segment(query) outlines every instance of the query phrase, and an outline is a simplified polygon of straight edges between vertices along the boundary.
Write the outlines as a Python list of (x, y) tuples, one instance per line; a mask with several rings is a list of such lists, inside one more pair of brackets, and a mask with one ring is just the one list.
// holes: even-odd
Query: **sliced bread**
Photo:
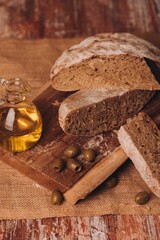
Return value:
[[(100, 34), (86, 39), (63, 53), (55, 63), (52, 68), (51, 73), (52, 85), (55, 89), (63, 91), (73, 91), (75, 90), (97, 88), (102, 87), (110, 89), (135, 90), (133, 89), (152, 90), (156, 90), (160, 89), (160, 85), (158, 82), (160, 79), (160, 74), (153, 74), (150, 66), (152, 65), (155, 71), (160, 73), (160, 71), (156, 64), (156, 63), (160, 63), (160, 50), (148, 42), (128, 33), (121, 33), (111, 34), (108, 33), (104, 34)], [(150, 60), (153, 64), (148, 64)]]
[(135, 118), (128, 120), (126, 125), (122, 126), (118, 132), (118, 138), (121, 145), (124, 150), (128, 156), (133, 162), (136, 168), (139, 172), (141, 176), (151, 190), (160, 198), (160, 131), (155, 124), (148, 115), (142, 112), (138, 114)]
[(130, 91), (109, 90), (107, 89), (101, 88), (94, 90), (82, 90), (75, 93), (70, 96), (64, 100), (60, 106), (59, 111), (59, 121), (60, 125), (64, 132), (74, 135), (89, 136), (93, 136), (100, 133), (100, 132), (113, 130), (114, 129), (118, 129), (121, 125), (125, 123), (127, 118), (132, 117), (139, 112), (144, 105), (150, 100), (154, 93), (153, 91), (136, 90)]

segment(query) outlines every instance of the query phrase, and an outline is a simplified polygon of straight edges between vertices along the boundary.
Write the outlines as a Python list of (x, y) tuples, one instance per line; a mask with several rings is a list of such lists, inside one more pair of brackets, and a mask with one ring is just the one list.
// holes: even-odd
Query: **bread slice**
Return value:
[[(100, 34), (93, 37), (90, 37), (66, 51), (59, 57), (52, 68), (51, 73), (52, 85), (55, 89), (63, 91), (73, 91), (83, 89), (99, 88), (102, 87), (110, 89), (135, 90), (135, 89), (150, 90), (156, 90), (160, 89), (160, 85), (158, 82), (160, 79), (160, 70), (155, 63), (160, 63), (160, 50), (148, 42), (137, 37), (131, 34), (123, 33), (110, 34), (106, 33), (107, 34)], [(154, 65), (154, 69), (158, 74), (153, 75), (151, 65)], [(148, 64), (151, 60), (153, 64)]]
[(136, 168), (139, 172), (141, 176), (151, 190), (160, 198), (160, 131), (155, 124), (148, 115), (142, 112), (137, 115), (134, 119), (129, 119), (126, 125), (122, 126), (118, 132), (118, 138), (121, 145), (124, 150), (128, 156), (133, 162)]
[(74, 135), (89, 136), (93, 136), (100, 133), (100, 132), (113, 130), (114, 129), (118, 129), (121, 125), (125, 123), (127, 118), (132, 117), (139, 112), (142, 107), (150, 100), (154, 93), (153, 91), (136, 90), (132, 91), (128, 91), (110, 90), (101, 88), (94, 90), (82, 90), (75, 93), (70, 96), (64, 100), (60, 106), (59, 111), (59, 121), (60, 125), (64, 132)]

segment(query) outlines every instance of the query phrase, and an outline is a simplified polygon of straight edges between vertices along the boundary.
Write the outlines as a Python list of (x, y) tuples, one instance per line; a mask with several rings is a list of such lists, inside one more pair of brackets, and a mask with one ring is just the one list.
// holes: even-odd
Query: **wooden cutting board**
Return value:
[[(58, 189), (63, 192), (67, 201), (74, 204), (80, 199), (82, 199), (86, 196), (99, 185), (117, 169), (121, 165), (127, 160), (127, 156), (121, 148), (118, 141), (116, 131), (101, 134), (94, 137), (72, 137), (64, 133), (59, 126), (57, 113), (60, 104), (70, 93), (59, 92), (53, 89), (50, 83), (47, 83), (37, 95), (33, 100), (35, 104), (39, 109), (42, 115), (43, 123), (43, 131), (41, 139), (34, 147), (27, 151), (20, 153), (13, 154), (3, 149), (0, 149), (0, 156), (3, 161), (35, 181), (39, 184), (47, 188), (52, 191)], [(53, 169), (53, 163), (56, 158), (63, 157), (63, 153), (67, 146), (71, 145), (75, 144), (79, 146), (82, 153), (85, 148), (92, 147), (97, 151), (97, 156), (94, 162), (85, 162), (81, 153), (77, 158), (82, 165), (82, 171), (77, 174), (66, 168), (61, 173), (56, 173)], [(160, 93), (157, 93), (155, 97), (147, 105), (144, 110), (146, 112), (154, 119), (157, 124), (160, 124)]]

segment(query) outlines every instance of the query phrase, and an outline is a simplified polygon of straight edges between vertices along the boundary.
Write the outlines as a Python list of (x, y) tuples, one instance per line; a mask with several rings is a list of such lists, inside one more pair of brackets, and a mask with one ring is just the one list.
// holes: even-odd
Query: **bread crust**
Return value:
[[(152, 169), (151, 165), (149, 165), (147, 161), (144, 157), (142, 153), (140, 151), (140, 146), (139, 148), (137, 147), (132, 135), (126, 127), (127, 123), (126, 125), (120, 127), (120, 129), (118, 132), (118, 138), (121, 145), (123, 149), (129, 158), (131, 159), (135, 166), (138, 171), (145, 182), (155, 195), (160, 198), (160, 177), (159, 177), (154, 173), (154, 169)], [(149, 123), (155, 130), (160, 137), (160, 131), (155, 124), (149, 117), (147, 114), (142, 112), (143, 113), (139, 113), (137, 117), (136, 116), (134, 120), (132, 119), (127, 120), (130, 121), (141, 121), (145, 120), (149, 121)], [(157, 166), (159, 173), (160, 171), (160, 158), (159, 154), (157, 154), (157, 158), (156, 160), (158, 161)], [(150, 136), (148, 136), (148, 141), (150, 141)], [(160, 152), (160, 149), (157, 150)], [(143, 131), (142, 133), (139, 134), (143, 134)], [(153, 149), (150, 150), (153, 151)]]
[(59, 72), (64, 68), (67, 68), (71, 66), (94, 56), (106, 56), (124, 54), (128, 54), (142, 58), (148, 58), (160, 64), (160, 50), (148, 41), (139, 38), (132, 34), (128, 33), (113, 33), (115, 34), (107, 33), (102, 33), (95, 36), (89, 37), (85, 39), (78, 44), (73, 46), (68, 50), (65, 51), (57, 60), (53, 66), (51, 70), (51, 79)]
[[(65, 75), (60, 74), (66, 69), (70, 69), (71, 73), (74, 72), (74, 68), (72, 71), (72, 67), (75, 66), (75, 70), (80, 63), (87, 64), (88, 60), (97, 57), (106, 58), (115, 57), (121, 55), (128, 56), (126, 55), (134, 56), (140, 58), (147, 58), (152, 60), (160, 64), (160, 50), (156, 47), (150, 43), (129, 33), (117, 33), (113, 34), (107, 33), (103, 33), (105, 34), (100, 34), (87, 38), (78, 44), (73, 46), (68, 50), (63, 53), (57, 60), (53, 66), (51, 70), (51, 76), (53, 87), (59, 90), (66, 91), (66, 89), (70, 91), (82, 89), (83, 85), (78, 86), (78, 83), (75, 83), (76, 76), (70, 83), (71, 87), (67, 82), (63, 87), (58, 78), (63, 82), (66, 82)], [(148, 90), (156, 89), (160, 89), (159, 84), (153, 81), (153, 86), (149, 86)], [(137, 89), (139, 88), (133, 86), (132, 90), (133, 89)], [(71, 74), (71, 78), (73, 78), (75, 74)], [(144, 89), (144, 85), (143, 87), (139, 89)]]

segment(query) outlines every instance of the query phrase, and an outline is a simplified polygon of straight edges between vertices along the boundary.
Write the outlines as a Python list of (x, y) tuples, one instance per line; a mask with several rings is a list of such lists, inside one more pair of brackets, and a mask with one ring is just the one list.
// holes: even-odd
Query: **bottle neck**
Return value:
[(29, 84), (23, 79), (19, 78), (16, 77), (9, 80), (6, 80), (2, 78), (0, 78), (0, 85), (4, 86), (5, 94), (4, 98), (1, 98), (0, 102), (0, 106), (1, 105), (5, 102), (13, 105), (18, 104), (25, 101), (26, 99), (26, 95), (29, 95), (31, 91)]
[(11, 92), (7, 92), (6, 97), (7, 102), (11, 104), (17, 104), (25, 101), (26, 98), (25, 95), (22, 95)]

